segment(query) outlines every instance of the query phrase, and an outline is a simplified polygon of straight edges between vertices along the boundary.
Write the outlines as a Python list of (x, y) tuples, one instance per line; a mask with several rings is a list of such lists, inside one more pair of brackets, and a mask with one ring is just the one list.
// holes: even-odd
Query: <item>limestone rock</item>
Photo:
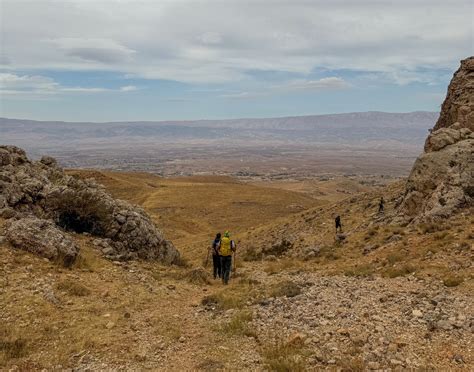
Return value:
[(450, 127), (455, 123), (459, 123), (460, 127), (467, 128), (474, 132), (474, 56), (461, 61), (461, 67), (456, 71), (448, 88), (447, 96), (442, 106), (440, 116), (433, 130)]
[(400, 204), (399, 217), (414, 221), (435, 220), (448, 217), (461, 208), (472, 207), (474, 199), (474, 134), (471, 130), (474, 130), (474, 56), (461, 61), (461, 66), (454, 76), (449, 86), (447, 96), (443, 104), (440, 116), (432, 132), (428, 137), (425, 144), (424, 153), (416, 160), (406, 184), (404, 197)]
[(38, 162), (29, 161), (24, 151), (14, 146), (0, 146), (0, 209), (12, 209), (19, 215), (36, 216), (37, 218), (49, 220), (66, 231), (73, 231), (79, 233), (88, 233), (96, 237), (106, 239), (113, 252), (107, 251), (108, 256), (123, 260), (136, 258), (158, 260), (167, 264), (177, 263), (180, 254), (171, 242), (167, 241), (144, 210), (127, 202), (115, 199), (93, 180), (83, 180), (65, 174), (53, 158), (44, 157)]
[(60, 230), (56, 226), (52, 221), (39, 219), (35, 217), (30, 217), (14, 221), (10, 223), (6, 230), (6, 236), (10, 243), (15, 247), (41, 256), (53, 260), (59, 260), (63, 262), (64, 266), (68, 267), (73, 264), (79, 251), (79, 247), (75, 244), (73, 240)]

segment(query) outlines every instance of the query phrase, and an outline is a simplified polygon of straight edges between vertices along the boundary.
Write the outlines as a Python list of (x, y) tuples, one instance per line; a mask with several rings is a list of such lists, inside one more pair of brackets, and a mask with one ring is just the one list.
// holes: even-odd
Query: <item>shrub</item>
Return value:
[(416, 269), (411, 265), (408, 264), (397, 267), (388, 268), (383, 274), (384, 277), (395, 278), (395, 277), (404, 276), (412, 273), (416, 271)]
[(203, 306), (213, 306), (219, 310), (226, 310), (234, 308), (241, 308), (244, 303), (244, 299), (239, 296), (235, 296), (231, 293), (220, 292), (220, 293), (210, 295), (203, 298), (201, 302)]
[(403, 260), (404, 256), (405, 255), (401, 252), (395, 252), (388, 255), (387, 258), (388, 263), (392, 265), (398, 262)]
[(461, 284), (464, 280), (464, 278), (459, 276), (448, 276), (443, 279), (443, 284), (447, 287), (455, 287)]
[(374, 271), (374, 266), (371, 264), (362, 264), (364, 265), (359, 265), (352, 268), (346, 270), (344, 273), (346, 276), (359, 277), (368, 277), (373, 275)]
[(291, 281), (285, 281), (280, 283), (279, 283), (272, 289), (271, 294), (272, 297), (294, 297), (300, 294), (301, 292), (301, 288), (295, 283)]
[(306, 370), (306, 359), (304, 355), (304, 350), (298, 345), (294, 345), (286, 343), (278, 342), (275, 344), (264, 346), (261, 353), (264, 359), (264, 362), (268, 370), (279, 372), (298, 372)]
[(26, 340), (22, 338), (17, 338), (11, 341), (5, 340), (0, 340), (0, 351), (4, 353), (5, 359), (16, 359), (22, 357), (26, 355)]
[(240, 311), (232, 317), (230, 321), (223, 324), (220, 328), (221, 331), (227, 334), (232, 335), (243, 335), (251, 337), (255, 337), (256, 333), (252, 329), (249, 324), (253, 318), (252, 313), (248, 311)]
[(187, 281), (193, 284), (202, 285), (210, 284), (211, 283), (208, 272), (202, 268), (196, 268), (189, 271), (185, 274), (185, 277)]
[(69, 294), (69, 295), (81, 297), (82, 296), (86, 296), (90, 294), (91, 293), (89, 289), (80, 283), (69, 280), (65, 280), (60, 282), (57, 284), (57, 289), (65, 292)]

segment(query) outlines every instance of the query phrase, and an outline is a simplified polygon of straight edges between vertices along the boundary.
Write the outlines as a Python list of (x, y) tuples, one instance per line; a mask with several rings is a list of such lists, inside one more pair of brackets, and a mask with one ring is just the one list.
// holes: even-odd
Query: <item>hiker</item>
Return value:
[(339, 232), (342, 233), (342, 229), (341, 218), (338, 214), (335, 219), (336, 233), (337, 235), (338, 229), (339, 227)]
[(221, 239), (221, 233), (217, 233), (216, 236), (211, 245), (211, 249), (213, 262), (213, 273), (214, 279), (223, 277), (222, 276), (221, 269), (221, 265), (219, 251)]
[(227, 285), (229, 280), (231, 270), (232, 262), (232, 255), (236, 250), (236, 246), (234, 241), (230, 239), (230, 235), (229, 231), (226, 231), (223, 238), (221, 239), (220, 244), (219, 250), (221, 266), (221, 275), (223, 283)]
[(383, 196), (382, 196), (379, 203), (379, 208), (378, 213), (383, 213), (384, 211), (384, 204), (385, 202)]

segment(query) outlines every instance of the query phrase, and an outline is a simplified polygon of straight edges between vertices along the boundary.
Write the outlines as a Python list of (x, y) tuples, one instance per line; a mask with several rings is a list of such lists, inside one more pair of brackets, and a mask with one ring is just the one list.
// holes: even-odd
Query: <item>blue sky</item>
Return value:
[(401, 0), (397, 1), (275, 1), (103, 1), (73, 0), (61, 2), (50, 0), (23, 1), (1, 0), (0, 116), (44, 120), (89, 121), (211, 119), (226, 118), (288, 116), (374, 110), (396, 112), (423, 110), (437, 111), (446, 93), (447, 86), (461, 59), (474, 54), (472, 1)]

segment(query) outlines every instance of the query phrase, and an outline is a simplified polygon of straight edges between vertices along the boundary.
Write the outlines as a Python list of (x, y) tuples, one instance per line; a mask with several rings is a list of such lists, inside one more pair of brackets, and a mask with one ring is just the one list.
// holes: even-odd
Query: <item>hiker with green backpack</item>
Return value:
[(221, 261), (221, 271), (222, 279), (223, 283), (227, 285), (229, 280), (232, 266), (232, 256), (236, 250), (236, 246), (234, 241), (230, 239), (230, 235), (229, 231), (226, 231), (221, 239), (219, 248), (219, 252)]

